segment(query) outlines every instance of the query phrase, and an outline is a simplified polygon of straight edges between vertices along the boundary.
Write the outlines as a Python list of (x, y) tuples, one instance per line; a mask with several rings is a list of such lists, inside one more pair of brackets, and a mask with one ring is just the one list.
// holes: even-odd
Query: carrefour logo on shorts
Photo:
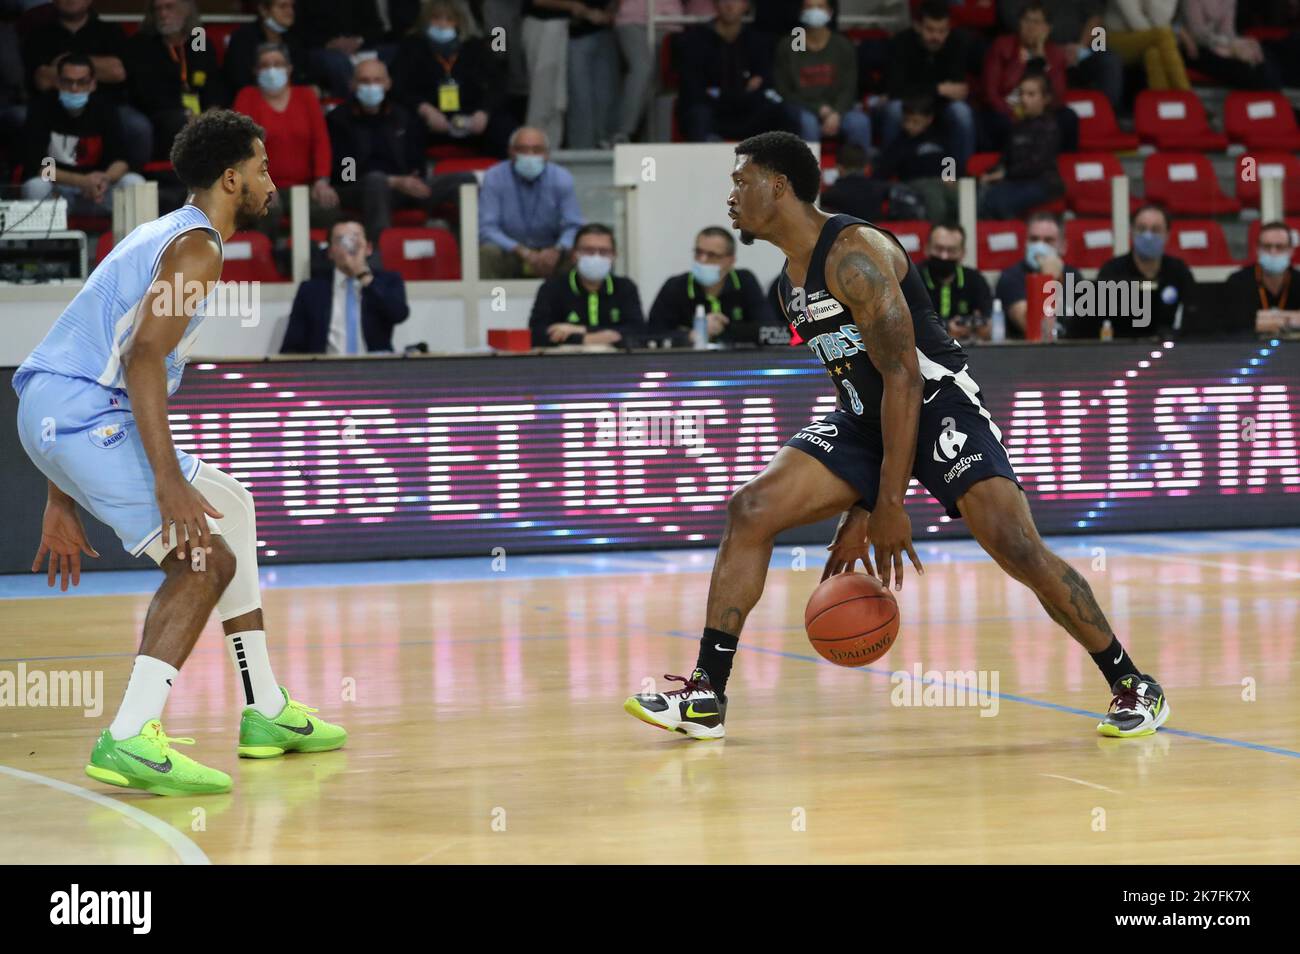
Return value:
[(107, 424), (89, 430), (89, 436), (92, 443), (101, 448), (110, 448), (120, 443), (127, 435), (126, 425), (122, 424)]

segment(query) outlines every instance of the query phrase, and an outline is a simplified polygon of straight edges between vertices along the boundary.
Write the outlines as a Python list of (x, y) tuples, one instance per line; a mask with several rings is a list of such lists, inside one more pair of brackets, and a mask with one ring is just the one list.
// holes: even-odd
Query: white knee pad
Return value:
[[(207, 518), (211, 532), (222, 536), (236, 558), (236, 570), (233, 578), (217, 602), (216, 608), (219, 619), (223, 622), (261, 607), (256, 544), (256, 518), (254, 500), (248, 490), (236, 479), (207, 463), (201, 463), (192, 483), (216, 510), (224, 515), (221, 519)], [(146, 551), (159, 564), (166, 556), (156, 539)]]

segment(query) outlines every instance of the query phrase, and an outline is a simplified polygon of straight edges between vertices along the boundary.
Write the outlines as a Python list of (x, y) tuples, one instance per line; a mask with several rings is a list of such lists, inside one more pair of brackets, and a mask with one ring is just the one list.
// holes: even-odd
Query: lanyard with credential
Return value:
[(1288, 296), (1291, 277), (1290, 269), (1284, 273), (1284, 279), (1277, 306), (1270, 306), (1268, 302), (1267, 291), (1262, 282), (1262, 269), (1257, 264), (1256, 269), (1257, 289), (1259, 296), (1262, 310), (1269, 310), (1274, 307), (1280, 310), (1285, 310)]
[(173, 61), (179, 64), (181, 84), (183, 88), (188, 88), (188, 80), (187, 61), (183, 42), (178, 48), (169, 43), (165, 43), (167, 49)]

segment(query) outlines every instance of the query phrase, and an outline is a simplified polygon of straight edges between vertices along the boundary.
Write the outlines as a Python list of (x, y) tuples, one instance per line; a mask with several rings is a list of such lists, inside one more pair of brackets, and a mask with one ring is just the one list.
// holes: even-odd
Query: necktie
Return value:
[(356, 295), (355, 278), (348, 277), (346, 281), (345, 288), (346, 353), (350, 355), (358, 354), (360, 350), (360, 327), (358, 303)]

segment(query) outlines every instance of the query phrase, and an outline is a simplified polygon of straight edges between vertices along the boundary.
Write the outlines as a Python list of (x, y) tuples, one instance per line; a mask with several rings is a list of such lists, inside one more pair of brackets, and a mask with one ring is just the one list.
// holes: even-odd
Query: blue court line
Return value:
[[(507, 556), (507, 572), (493, 573), (491, 557), (301, 564), (265, 567), (259, 572), (261, 586), (266, 589), (467, 582), (492, 578), (520, 581), (651, 572), (704, 572), (711, 568), (715, 549), (590, 552)], [(1091, 559), (1093, 547), (1104, 547), (1108, 558), (1127, 555), (1150, 556), (1300, 550), (1300, 528), (1248, 531), (1189, 531), (1154, 534), (1126, 534), (1049, 537), (1046, 543), (1064, 558)], [(47, 587), (44, 573), (0, 575), (0, 600), (153, 593), (160, 580), (158, 569), (93, 571), (93, 561), (85, 560), (81, 585), (65, 593)], [(922, 561), (940, 564), (983, 562), (989, 559), (973, 540), (929, 541), (915, 540)], [(803, 544), (808, 567), (821, 566), (825, 560), (823, 544)], [(783, 544), (774, 550), (770, 568), (789, 569), (792, 546)]]
[[(1300, 752), (1273, 746), (1216, 736), (1185, 730), (1162, 727), (1158, 732), (1214, 743), (1253, 750), (1300, 759)], [(1010, 693), (988, 692), (986, 696), (1100, 720), (1105, 714)], [(745, 646), (746, 650), (799, 661), (842, 668), (820, 657), (755, 646)], [(868, 666), (854, 667), (858, 671), (880, 676), (891, 677), (897, 673), (907, 677), (911, 681), (917, 681), (906, 671), (891, 671)], [(693, 634), (675, 630), (664, 634), (673, 637), (698, 642), (698, 637)], [(955, 689), (959, 688), (957, 684), (944, 681), (922, 679), (920, 684), (932, 684)]]

